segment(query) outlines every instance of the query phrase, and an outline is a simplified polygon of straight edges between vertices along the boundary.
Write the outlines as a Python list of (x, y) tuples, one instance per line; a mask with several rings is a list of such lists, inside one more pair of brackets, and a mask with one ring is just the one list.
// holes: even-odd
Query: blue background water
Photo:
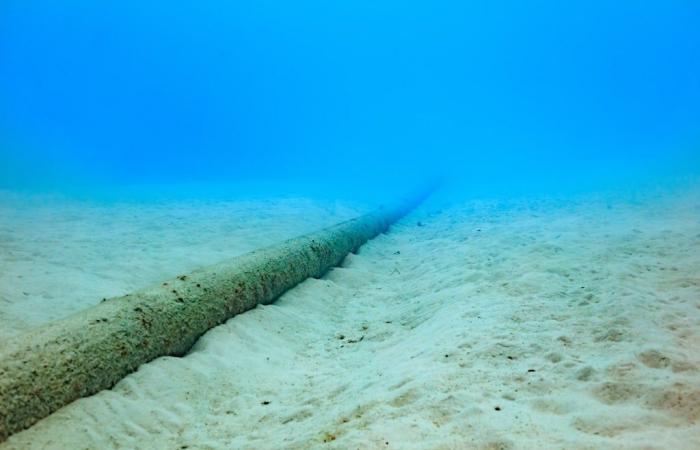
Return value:
[(700, 3), (692, 1), (468, 1), (212, 1), (188, 2), (123, 0), (119, 2), (4, 0), (0, 6), (0, 187), (66, 190), (125, 184), (267, 182), (361, 187), (365, 192), (392, 189), (431, 174), (443, 174), (478, 192), (562, 191), (658, 177), (697, 173), (700, 166)]

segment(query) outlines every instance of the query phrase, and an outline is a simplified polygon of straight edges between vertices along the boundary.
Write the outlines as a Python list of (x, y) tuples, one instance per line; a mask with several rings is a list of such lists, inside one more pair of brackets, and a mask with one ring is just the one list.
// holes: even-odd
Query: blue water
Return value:
[[(17, 431), (1, 448), (510, 448), (700, 448), (700, 251), (700, 0), (459, 0), (296, 0), (168, 0), (0, 0), (0, 374), (0, 440)], [(274, 304), (238, 315), (198, 342), (189, 356), (146, 361), (192, 342), (185, 323), (214, 325), (258, 293), (279, 292), (275, 283), (314, 265), (313, 252), (328, 260), (328, 243), (358, 242), (335, 229), (326, 238), (210, 268), (185, 282), (191, 271), (358, 215), (434, 180), (443, 180), (443, 190), (321, 278), (308, 280)], [(70, 400), (107, 386), (136, 362), (145, 364), (112, 390), (72, 404), (24, 433), (18, 430)], [(147, 293), (115, 300), (83, 315), (84, 309), (145, 288)]]
[(211, 184), (278, 185), (318, 191), (329, 190), (366, 195), (402, 189), (431, 176), (442, 176), (475, 193), (563, 192), (689, 176), (700, 170), (700, 4), (690, 1), (608, 2), (513, 1), (353, 2), (306, 1), (102, 2), (79, 1), (5, 0), (0, 6), (0, 188), (92, 192), (114, 187)]

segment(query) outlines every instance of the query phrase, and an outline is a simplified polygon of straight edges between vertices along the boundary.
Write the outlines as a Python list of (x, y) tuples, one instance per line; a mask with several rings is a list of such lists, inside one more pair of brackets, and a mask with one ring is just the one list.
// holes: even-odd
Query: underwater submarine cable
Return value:
[(27, 428), (62, 407), (76, 400), (110, 388), (141, 365), (161, 356), (180, 356), (185, 354), (202, 334), (232, 317), (262, 304), (271, 303), (286, 291), (310, 277), (320, 277), (332, 267), (339, 265), (345, 256), (381, 233), (423, 201), (435, 189), (432, 185), (409, 199), (339, 224), (230, 259), (128, 295), (104, 300), (99, 304), (61, 320), (55, 321), (9, 339), (0, 345), (0, 443), (12, 434)]

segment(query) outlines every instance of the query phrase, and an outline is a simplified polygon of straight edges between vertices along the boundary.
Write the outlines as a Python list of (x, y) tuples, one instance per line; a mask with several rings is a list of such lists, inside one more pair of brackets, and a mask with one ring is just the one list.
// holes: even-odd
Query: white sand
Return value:
[(132, 202), (111, 203), (70, 200), (58, 197), (34, 196), (0, 192), (0, 339), (49, 321), (63, 317), (97, 303), (103, 298), (121, 295), (191, 270), (356, 216), (362, 210), (356, 205), (296, 198), (238, 201), (165, 201), (144, 203)]
[[(7, 441), (0, 449), (111, 448), (234, 448), (257, 449), (300, 448), (455, 448), (575, 448), (700, 449), (700, 196), (697, 192), (640, 201), (605, 198), (574, 203), (540, 202), (501, 204), (471, 201), (447, 207), (437, 198), (367, 245), (321, 280), (308, 280), (275, 303), (240, 315), (207, 333), (185, 358), (162, 358), (143, 366), (112, 389), (76, 402)], [(139, 282), (128, 263), (105, 265), (96, 276), (91, 252), (80, 250), (80, 242), (67, 242), (65, 258), (88, 273), (73, 289), (118, 290), (102, 277)], [(172, 242), (139, 255), (158, 262), (148, 275), (182, 271), (172, 261), (199, 247), (169, 248)], [(51, 292), (58, 280), (33, 277), (37, 292)], [(17, 272), (31, 274), (38, 256), (28, 254)], [(122, 240), (142, 240), (143, 226), (124, 231)], [(150, 255), (167, 250), (168, 258)]]

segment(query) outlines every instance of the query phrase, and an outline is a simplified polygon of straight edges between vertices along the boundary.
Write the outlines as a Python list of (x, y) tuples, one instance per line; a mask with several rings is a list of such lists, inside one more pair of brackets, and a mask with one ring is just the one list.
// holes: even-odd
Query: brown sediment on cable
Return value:
[(0, 442), (75, 400), (109, 388), (141, 365), (161, 356), (185, 354), (202, 334), (236, 315), (251, 309), (257, 305), (271, 303), (286, 291), (310, 277), (319, 277), (342, 261), (345, 256), (382, 232), (421, 202), (431, 191), (427, 189), (410, 199), (319, 231), (299, 237), (210, 266), (125, 296), (108, 299), (97, 305), (74, 315), (13, 337), (0, 345)]

